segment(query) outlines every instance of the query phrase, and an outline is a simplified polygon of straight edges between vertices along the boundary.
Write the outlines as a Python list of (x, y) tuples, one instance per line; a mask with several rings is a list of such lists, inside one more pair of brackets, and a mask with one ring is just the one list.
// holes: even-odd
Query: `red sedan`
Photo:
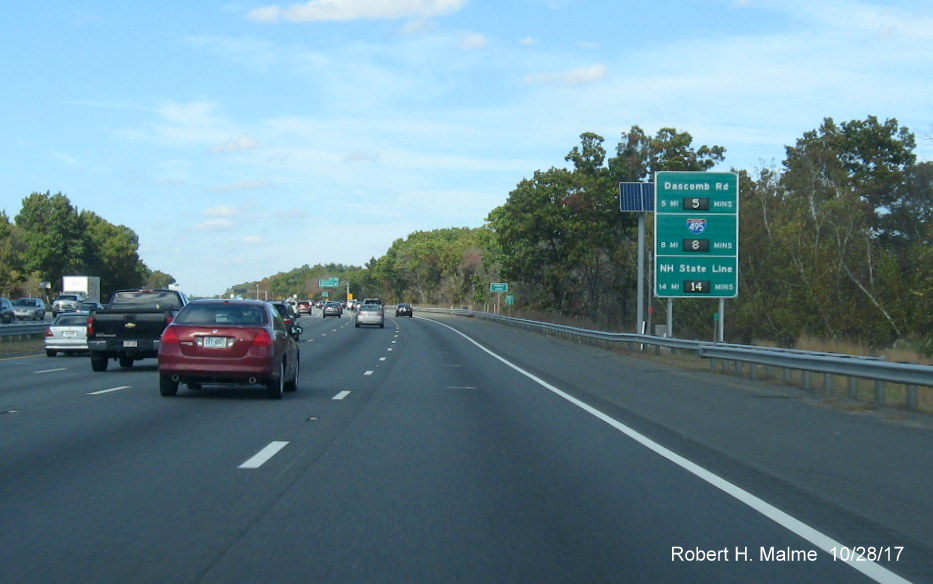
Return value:
[(158, 356), (161, 395), (173, 396), (177, 394), (179, 382), (186, 383), (190, 389), (199, 389), (203, 384), (262, 385), (270, 398), (280, 399), (285, 391), (297, 391), (299, 368), (299, 350), (295, 339), (301, 332), (301, 327), (288, 327), (273, 306), (267, 302), (248, 300), (217, 300), (208, 299), (193, 301), (183, 308), (162, 334)]

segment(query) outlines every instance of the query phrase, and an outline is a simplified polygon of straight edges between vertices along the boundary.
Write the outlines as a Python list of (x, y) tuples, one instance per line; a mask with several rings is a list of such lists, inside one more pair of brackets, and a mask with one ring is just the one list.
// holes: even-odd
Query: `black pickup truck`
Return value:
[(188, 303), (187, 296), (175, 290), (138, 290), (122, 290), (114, 293), (106, 307), (92, 312), (88, 320), (87, 331), (87, 342), (93, 371), (105, 371), (111, 358), (118, 359), (121, 367), (131, 367), (136, 360), (157, 356), (161, 334), (180, 309)]

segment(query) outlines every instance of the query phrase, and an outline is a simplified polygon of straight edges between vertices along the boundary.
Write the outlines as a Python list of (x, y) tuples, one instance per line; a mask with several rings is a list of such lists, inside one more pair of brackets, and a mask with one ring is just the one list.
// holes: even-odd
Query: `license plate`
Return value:
[(135, 348), (138, 346), (138, 342), (135, 340), (127, 340), (123, 341), (123, 347), (130, 348)]
[(213, 349), (223, 349), (227, 348), (227, 337), (204, 337), (203, 342), (203, 347)]
[(76, 331), (63, 331), (62, 333), (63, 337), (76, 337), (77, 333)]

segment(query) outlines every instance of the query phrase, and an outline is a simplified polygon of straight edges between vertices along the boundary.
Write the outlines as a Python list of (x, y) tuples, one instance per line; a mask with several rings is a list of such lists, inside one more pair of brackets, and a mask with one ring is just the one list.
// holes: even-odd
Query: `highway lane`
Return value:
[[(143, 362), (131, 371), (45, 373), (40, 383), (0, 392), (0, 411), (18, 411), (0, 416), (0, 520), (0, 559), (4, 581), (292, 582), (567, 582), (872, 581), (821, 553), (818, 562), (759, 562), (759, 547), (810, 550), (815, 546), (639, 444), (436, 322), (389, 318), (385, 329), (354, 329), (349, 319), (303, 319), (301, 389), (280, 402), (263, 399), (262, 393), (231, 389), (182, 390), (174, 400), (159, 397), (154, 367)], [(564, 361), (536, 345), (536, 339), (518, 333), (507, 341), (513, 349), (531, 342), (540, 370), (575, 360), (588, 363), (591, 376), (615, 359), (573, 345), (557, 347)], [(19, 380), (35, 380), (34, 367), (69, 360), (37, 358), (0, 362), (0, 374)], [(671, 561), (673, 548), (730, 550), (733, 559), (713, 562)], [(287, 443), (256, 469), (238, 468), (269, 445)], [(746, 548), (755, 561), (735, 562), (735, 551)], [(94, 394), (107, 386), (129, 388)]]

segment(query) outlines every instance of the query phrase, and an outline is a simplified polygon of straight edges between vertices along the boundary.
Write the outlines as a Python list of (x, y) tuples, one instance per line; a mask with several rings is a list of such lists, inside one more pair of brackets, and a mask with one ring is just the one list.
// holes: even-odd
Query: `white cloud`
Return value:
[(532, 84), (540, 84), (570, 86), (577, 86), (592, 83), (600, 80), (606, 77), (607, 73), (607, 69), (605, 65), (599, 63), (585, 67), (582, 67), (565, 72), (529, 74), (524, 79), (525, 83)]
[(219, 205), (206, 209), (203, 214), (210, 217), (232, 217), (239, 214), (240, 210), (235, 207), (228, 205)]
[(460, 44), (461, 48), (469, 50), (478, 50), (487, 48), (488, 42), (485, 36), (479, 33), (466, 33), (461, 37)]
[(414, 17), (423, 17), (441, 16), (458, 11), (467, 4), (467, 0), (312, 0), (302, 4), (293, 4), (287, 7), (273, 5), (261, 7), (248, 13), (247, 18), (259, 22), (277, 22), (281, 20), (294, 22), (339, 21), (366, 19), (396, 19)]
[(210, 153), (228, 153), (241, 151), (251, 149), (258, 148), (261, 144), (259, 140), (250, 136), (245, 135), (241, 135), (227, 140), (210, 148)]
[(228, 219), (211, 219), (200, 224), (195, 227), (195, 231), (202, 232), (209, 232), (228, 231), (234, 228), (233, 222)]

